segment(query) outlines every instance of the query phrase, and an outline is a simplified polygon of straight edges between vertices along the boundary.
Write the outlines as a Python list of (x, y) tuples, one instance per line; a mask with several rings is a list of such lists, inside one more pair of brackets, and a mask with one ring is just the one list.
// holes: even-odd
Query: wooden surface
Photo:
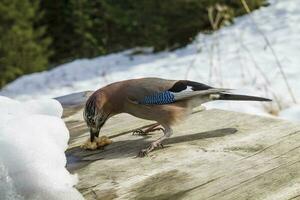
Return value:
[(166, 199), (225, 200), (242, 199), (257, 200), (261, 199), (272, 200), (283, 200), (300, 199), (300, 125), (281, 120), (219, 110), (211, 110), (195, 113), (183, 123), (174, 128), (174, 135), (164, 143), (166, 148), (152, 152), (147, 158), (135, 158), (139, 150), (161, 135), (159, 131), (150, 136), (135, 136), (131, 134), (132, 130), (151, 124), (152, 122), (141, 120), (125, 114), (113, 117), (101, 131), (101, 135), (106, 135), (112, 137), (113, 143), (102, 150), (92, 151), (81, 150), (78, 146), (87, 139), (88, 133), (82, 118), (82, 112), (79, 107), (72, 107), (73, 111), (64, 117), (70, 132), (70, 147), (66, 153), (68, 161), (67, 168), (73, 173), (77, 173), (79, 177), (79, 182), (76, 186), (86, 199)]

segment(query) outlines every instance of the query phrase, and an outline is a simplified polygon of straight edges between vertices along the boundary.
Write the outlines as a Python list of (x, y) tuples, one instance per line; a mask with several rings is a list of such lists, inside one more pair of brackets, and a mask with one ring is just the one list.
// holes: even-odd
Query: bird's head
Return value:
[(100, 129), (108, 118), (110, 114), (105, 107), (106, 98), (102, 95), (101, 94), (93, 93), (88, 99), (85, 105), (84, 111), (83, 114), (84, 119), (89, 127)]

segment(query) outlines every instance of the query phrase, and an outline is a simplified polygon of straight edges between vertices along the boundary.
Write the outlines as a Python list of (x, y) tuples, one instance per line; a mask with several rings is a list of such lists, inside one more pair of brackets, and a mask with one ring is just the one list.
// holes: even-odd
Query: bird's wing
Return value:
[[(213, 87), (200, 83), (187, 80), (169, 80), (157, 78), (144, 78), (142, 79), (136, 79), (131, 82), (127, 89), (128, 99), (133, 102), (140, 104), (168, 104), (177, 101), (181, 98), (182, 99), (181, 93), (190, 96), (194, 90), (197, 94), (201, 91), (204, 91), (213, 89)], [(180, 98), (174, 98), (179, 94)], [(186, 95), (184, 98), (188, 98)]]

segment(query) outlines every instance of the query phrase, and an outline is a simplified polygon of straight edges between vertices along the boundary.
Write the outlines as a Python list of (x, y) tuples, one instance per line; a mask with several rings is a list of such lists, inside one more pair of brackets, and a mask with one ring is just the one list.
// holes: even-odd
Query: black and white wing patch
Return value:
[(137, 101), (140, 104), (156, 105), (169, 104), (173, 103), (179, 100), (185, 99), (200, 94), (200, 96), (203, 92), (205, 94), (207, 93), (202, 91), (207, 91), (213, 89), (213, 87), (201, 83), (185, 80), (178, 80), (172, 87), (165, 91), (155, 92), (155, 93), (144, 96), (142, 99)]

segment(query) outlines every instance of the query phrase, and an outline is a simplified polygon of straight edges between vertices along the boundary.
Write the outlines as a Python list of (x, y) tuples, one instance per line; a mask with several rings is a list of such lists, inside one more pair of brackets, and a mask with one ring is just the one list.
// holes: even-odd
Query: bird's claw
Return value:
[(156, 128), (149, 130), (143, 131), (145, 130), (140, 129), (134, 130), (132, 134), (132, 135), (136, 135), (143, 136), (148, 135), (150, 132), (159, 131), (159, 130), (164, 131), (164, 129), (160, 127), (161, 128)]
[(133, 131), (132, 135), (141, 135), (139, 136), (143, 135), (146, 135), (147, 133), (141, 129), (136, 129), (138, 130)]
[(148, 156), (148, 149), (143, 149), (138, 153), (137, 157), (143, 157)]
[(164, 128), (160, 127), (155, 129), (156, 130), (160, 130), (164, 132), (165, 131)]
[(159, 142), (160, 143), (157, 143), (153, 142), (148, 148), (144, 149), (143, 149), (138, 153), (137, 157), (143, 157), (148, 156), (148, 153), (152, 151), (156, 148), (164, 148), (163, 144)]
[(158, 143), (156, 147), (163, 148), (164, 148), (164, 145), (162, 143)]

